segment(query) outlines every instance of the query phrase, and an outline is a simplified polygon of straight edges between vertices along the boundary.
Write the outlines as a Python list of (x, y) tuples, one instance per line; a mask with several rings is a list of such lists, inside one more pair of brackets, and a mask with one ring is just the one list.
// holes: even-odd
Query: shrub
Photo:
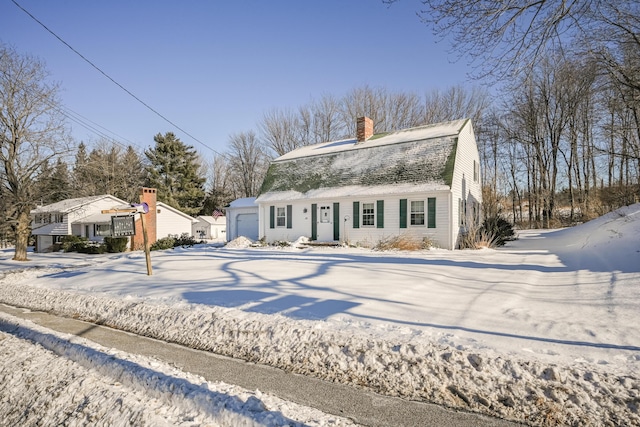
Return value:
[(128, 238), (126, 237), (105, 237), (104, 239), (106, 251), (110, 253), (116, 253), (125, 252), (127, 248)]
[(150, 250), (160, 250), (171, 249), (175, 246), (176, 239), (172, 237), (165, 237), (160, 239), (159, 239), (151, 245)]
[(479, 230), (481, 236), (490, 236), (495, 246), (504, 246), (509, 241), (515, 240), (515, 232), (513, 226), (510, 222), (498, 215), (487, 218)]
[(511, 223), (500, 216), (496, 215), (485, 219), (484, 223), (479, 227), (474, 223), (469, 224), (465, 234), (460, 236), (459, 247), (462, 249), (469, 249), (492, 248), (500, 246), (504, 246), (506, 242), (515, 239), (515, 232)]
[(79, 253), (90, 254), (103, 254), (107, 252), (106, 246), (103, 244), (96, 244), (88, 243), (83, 246), (79, 247), (78, 250)]
[(190, 247), (198, 243), (200, 243), (203, 241), (198, 241), (192, 236), (191, 236), (187, 233), (183, 233), (181, 236), (176, 239), (175, 238), (174, 247), (180, 246), (185, 247)]
[(433, 246), (432, 241), (428, 238), (421, 238), (409, 235), (403, 234), (404, 235), (392, 236), (381, 240), (374, 246), (374, 250), (378, 250), (382, 251), (387, 250), (399, 250), (412, 251), (428, 249)]
[(88, 244), (88, 238), (72, 235), (68, 236), (64, 236), (61, 240), (60, 245), (64, 252), (79, 252), (79, 250), (83, 248)]

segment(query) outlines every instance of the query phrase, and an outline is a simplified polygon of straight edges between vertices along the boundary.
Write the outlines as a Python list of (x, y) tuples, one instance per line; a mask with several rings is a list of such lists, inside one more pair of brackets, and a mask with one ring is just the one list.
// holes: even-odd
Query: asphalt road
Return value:
[(363, 426), (407, 426), (470, 427), (484, 426), (493, 427), (522, 426), (520, 424), (470, 413), (449, 410), (440, 406), (379, 395), (363, 388), (338, 384), (296, 374), (288, 373), (278, 369), (213, 354), (85, 322), (40, 312), (32, 312), (0, 304), (0, 311), (18, 317), (30, 320), (46, 328), (83, 337), (104, 346), (115, 348), (128, 353), (154, 357), (188, 372), (199, 375), (210, 381), (220, 381), (269, 394), (332, 414), (348, 418)]

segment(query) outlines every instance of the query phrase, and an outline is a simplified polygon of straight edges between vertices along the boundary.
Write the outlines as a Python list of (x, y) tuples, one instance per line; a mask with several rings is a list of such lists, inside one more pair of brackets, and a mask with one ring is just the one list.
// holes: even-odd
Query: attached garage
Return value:
[(255, 202), (255, 197), (250, 198), (244, 198), (238, 199), (232, 202), (226, 207), (227, 227), (226, 233), (228, 242), (238, 237), (243, 236), (254, 241), (259, 240), (259, 227), (258, 206)]
[(237, 235), (240, 236), (244, 236), (252, 240), (258, 240), (258, 212), (255, 213), (241, 213), (237, 215), (236, 221)]

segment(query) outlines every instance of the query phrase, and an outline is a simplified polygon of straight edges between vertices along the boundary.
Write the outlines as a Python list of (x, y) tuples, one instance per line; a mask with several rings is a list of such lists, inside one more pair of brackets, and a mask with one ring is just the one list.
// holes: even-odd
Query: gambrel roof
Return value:
[(299, 148), (272, 161), (262, 186), (258, 202), (307, 198), (337, 197), (351, 195), (377, 195), (394, 193), (439, 190), (449, 190), (451, 183), (458, 135), (468, 120), (457, 120), (448, 122), (413, 128), (385, 134), (377, 134), (362, 143), (352, 139), (318, 144)]

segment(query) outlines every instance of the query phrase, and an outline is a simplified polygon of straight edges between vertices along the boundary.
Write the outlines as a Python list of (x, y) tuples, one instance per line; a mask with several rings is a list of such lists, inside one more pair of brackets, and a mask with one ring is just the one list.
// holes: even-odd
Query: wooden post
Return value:
[(140, 213), (141, 225), (143, 233), (143, 237), (147, 269), (147, 275), (152, 275), (152, 269), (150, 253), (150, 246), (148, 240), (147, 230), (145, 221), (144, 217), (145, 213), (141, 211), (137, 208), (131, 207), (133, 208), (118, 208), (102, 210), (101, 213), (105, 214), (112, 213), (127, 213), (131, 214)]
[(144, 212), (140, 212), (141, 218), (141, 225), (142, 227), (144, 244), (146, 260), (147, 270), (147, 275), (152, 275), (152, 269), (150, 253), (150, 246), (148, 241), (148, 237), (146, 225), (144, 217)]

